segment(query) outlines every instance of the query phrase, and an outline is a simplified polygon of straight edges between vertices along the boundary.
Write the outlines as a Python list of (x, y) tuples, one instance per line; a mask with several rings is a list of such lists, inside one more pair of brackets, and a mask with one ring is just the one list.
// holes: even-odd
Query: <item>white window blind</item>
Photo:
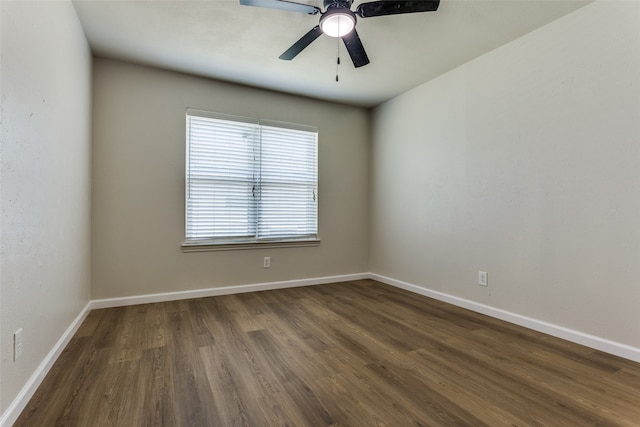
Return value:
[(317, 130), (310, 127), (272, 122), (268, 122), (195, 110), (187, 110), (186, 216), (186, 242), (195, 244), (240, 243), (313, 239), (317, 239)]

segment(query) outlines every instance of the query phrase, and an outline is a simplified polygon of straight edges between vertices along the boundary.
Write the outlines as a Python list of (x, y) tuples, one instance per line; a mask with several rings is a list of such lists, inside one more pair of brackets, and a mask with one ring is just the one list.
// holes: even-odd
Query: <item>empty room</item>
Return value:
[(640, 426), (640, 2), (633, 0), (142, 0), (0, 0), (0, 426)]

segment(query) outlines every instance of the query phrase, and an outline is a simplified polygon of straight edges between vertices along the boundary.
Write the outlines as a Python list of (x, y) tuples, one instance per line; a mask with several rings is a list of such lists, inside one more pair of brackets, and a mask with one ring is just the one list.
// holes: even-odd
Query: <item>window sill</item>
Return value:
[(305, 247), (314, 247), (320, 245), (320, 239), (308, 239), (306, 240), (281, 240), (277, 241), (249, 242), (206, 242), (194, 243), (186, 242), (182, 244), (182, 252), (195, 252), (218, 251), (241, 250), (261, 249), (270, 248), (282, 248)]

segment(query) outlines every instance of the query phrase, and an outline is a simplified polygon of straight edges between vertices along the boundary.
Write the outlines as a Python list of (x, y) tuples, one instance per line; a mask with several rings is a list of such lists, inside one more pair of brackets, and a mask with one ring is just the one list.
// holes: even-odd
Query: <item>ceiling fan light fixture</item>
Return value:
[(356, 22), (355, 15), (348, 9), (346, 10), (341, 10), (329, 11), (323, 15), (320, 21), (320, 27), (325, 34), (331, 37), (342, 37), (350, 33), (354, 29)]

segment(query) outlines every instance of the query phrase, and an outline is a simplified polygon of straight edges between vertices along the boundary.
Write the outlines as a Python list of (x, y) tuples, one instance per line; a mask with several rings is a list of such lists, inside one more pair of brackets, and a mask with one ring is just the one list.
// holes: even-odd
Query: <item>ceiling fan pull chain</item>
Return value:
[(339, 38), (336, 38), (337, 53), (336, 72), (336, 82), (340, 81), (339, 80), (339, 73), (340, 57), (340, 53), (339, 48), (340, 50)]

